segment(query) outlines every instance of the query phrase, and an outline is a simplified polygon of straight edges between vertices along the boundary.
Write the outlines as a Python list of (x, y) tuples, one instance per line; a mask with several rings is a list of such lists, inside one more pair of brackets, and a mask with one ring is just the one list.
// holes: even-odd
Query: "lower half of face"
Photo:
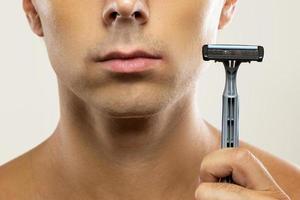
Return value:
[[(123, 117), (155, 114), (181, 97), (195, 84), (199, 74), (203, 68), (202, 55), (201, 49), (203, 44), (215, 41), (218, 23), (218, 12), (214, 12), (214, 1), (200, 0), (150, 0), (146, 2), (149, 15), (146, 23), (142, 25), (130, 21), (108, 25), (104, 25), (102, 15), (106, 1), (92, 0), (87, 1), (79, 0), (49, 0), (46, 6), (42, 5), (43, 11), (40, 15), (46, 44), (50, 60), (60, 83), (64, 85), (64, 89), (70, 91), (87, 104), (111, 116)], [(151, 69), (142, 72), (126, 74), (112, 72), (104, 69), (104, 63), (97, 60), (98, 56), (103, 55), (107, 52), (127, 48), (138, 48), (159, 54), (162, 58)]]

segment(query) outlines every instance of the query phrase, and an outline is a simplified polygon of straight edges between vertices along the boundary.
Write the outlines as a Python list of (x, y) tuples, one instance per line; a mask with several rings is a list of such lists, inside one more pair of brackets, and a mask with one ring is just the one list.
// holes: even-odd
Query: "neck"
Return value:
[(202, 158), (211, 148), (212, 138), (204, 122), (199, 115), (196, 102), (195, 91), (192, 91), (159, 113), (141, 117), (119, 118), (109, 117), (88, 106), (68, 90), (60, 85), (61, 116), (58, 127), (50, 140), (56, 165), (64, 170), (62, 179), (69, 182), (71, 187), (79, 188), (89, 195), (116, 198), (129, 195), (134, 199), (145, 199), (145, 194), (149, 194), (149, 199), (159, 199), (166, 195), (185, 193), (190, 191), (192, 199), (198, 183), (198, 177), (199, 169)]

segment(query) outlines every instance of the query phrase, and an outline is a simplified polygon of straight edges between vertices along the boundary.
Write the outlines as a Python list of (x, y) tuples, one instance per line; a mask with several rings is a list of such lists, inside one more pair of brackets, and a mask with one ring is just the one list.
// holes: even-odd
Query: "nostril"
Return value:
[(115, 20), (119, 14), (118, 12), (112, 12), (109, 17), (110, 19)]
[(141, 24), (143, 24), (147, 22), (148, 18), (148, 13), (145, 12), (141, 10), (137, 11), (135, 11), (132, 15), (132, 17), (136, 20)]
[(133, 16), (137, 19), (141, 18), (142, 16), (142, 14), (138, 11), (137, 11), (133, 13)]

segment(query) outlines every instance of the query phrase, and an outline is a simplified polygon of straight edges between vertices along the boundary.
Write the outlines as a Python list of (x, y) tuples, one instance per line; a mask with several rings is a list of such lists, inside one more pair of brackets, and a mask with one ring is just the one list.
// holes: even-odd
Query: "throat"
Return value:
[[(113, 138), (106, 138), (107, 146), (99, 147), (97, 142), (83, 138), (79, 141), (71, 137), (65, 138), (67, 133), (56, 133), (52, 140), (55, 141), (56, 145), (51, 145), (56, 153), (55, 157), (55, 165), (60, 173), (60, 177), (66, 185), (70, 185), (71, 191), (81, 188), (82, 192), (95, 198), (108, 197), (105, 199), (123, 199), (126, 195), (127, 199), (193, 199), (194, 192), (198, 183), (199, 170), (202, 159), (208, 151), (209, 135), (204, 125), (199, 129), (195, 128), (188, 130), (182, 134), (179, 132), (171, 132), (162, 137), (156, 136), (160, 139), (153, 139), (153, 134), (125, 134), (120, 137), (124, 140), (113, 140)], [(148, 198), (145, 198), (145, 194), (149, 194)], [(84, 146), (81, 142), (85, 142)]]

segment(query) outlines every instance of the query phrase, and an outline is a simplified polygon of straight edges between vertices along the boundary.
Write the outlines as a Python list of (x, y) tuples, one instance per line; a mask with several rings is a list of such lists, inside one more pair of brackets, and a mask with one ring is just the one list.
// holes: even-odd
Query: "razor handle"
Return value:
[[(221, 148), (234, 148), (239, 146), (239, 99), (237, 91), (236, 83), (236, 79), (237, 73), (240, 63), (236, 61), (225, 61), (224, 64), (226, 72), (226, 81), (225, 88), (223, 93), (222, 112), (222, 117)], [(233, 183), (232, 177), (228, 176), (220, 179), (220, 183), (221, 182)]]
[[(262, 62), (264, 57), (264, 49), (262, 46), (246, 45), (220, 44), (209, 44), (203, 46), (202, 49), (203, 60), (208, 61), (212, 60), (216, 62), (221, 62), (224, 64), (226, 72), (226, 83), (225, 88), (223, 94), (222, 122), (221, 143), (221, 148), (234, 148), (239, 146), (239, 101), (236, 84), (236, 78), (238, 69), (241, 63), (247, 62), (251, 63), (253, 61)], [(219, 182), (233, 183), (232, 175), (220, 178)]]
[[(238, 96), (234, 97), (231, 97), (223, 96), (223, 105), (222, 126), (222, 131), (221, 138), (222, 136), (221, 144), (221, 148), (234, 148), (239, 146), (239, 138), (238, 125), (239, 105), (239, 101)], [(233, 183), (232, 176), (228, 176), (228, 177), (222, 178), (221, 177), (220, 182)]]

